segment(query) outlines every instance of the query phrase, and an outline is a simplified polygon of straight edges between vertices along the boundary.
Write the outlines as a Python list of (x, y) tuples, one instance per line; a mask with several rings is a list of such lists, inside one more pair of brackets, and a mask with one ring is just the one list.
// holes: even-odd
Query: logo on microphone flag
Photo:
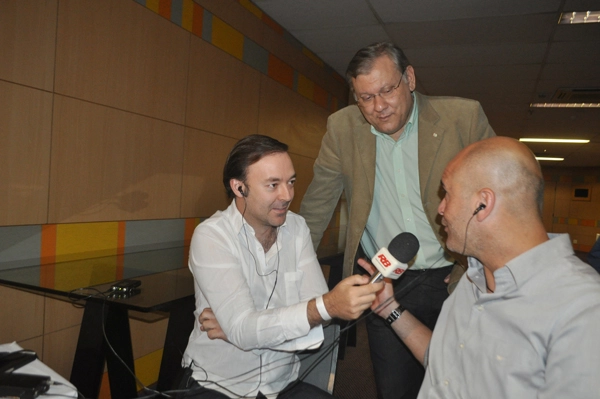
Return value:
[(391, 266), (391, 262), (388, 260), (384, 254), (379, 254), (378, 257), (379, 261), (383, 266), (387, 268), (387, 267)]

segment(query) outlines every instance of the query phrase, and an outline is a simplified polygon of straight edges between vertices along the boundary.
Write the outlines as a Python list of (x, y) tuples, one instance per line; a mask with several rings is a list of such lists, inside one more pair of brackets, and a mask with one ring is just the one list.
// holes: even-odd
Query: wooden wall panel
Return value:
[[(73, 302), (66, 300), (62, 300), (46, 297), (45, 300), (44, 325), (44, 332), (49, 333), (58, 331), (80, 325), (82, 320), (84, 310), (81, 306), (76, 307)], [(79, 306), (85, 302), (78, 302)]]
[(254, 15), (247, 9), (239, 4), (238, 0), (194, 0), (206, 9), (237, 29), (243, 34), (284, 62), (308, 77), (344, 102), (348, 99), (348, 89), (343, 80), (333, 78), (332, 70), (324, 67), (306, 56), (300, 42), (290, 44), (288, 36), (284, 38), (283, 29), (275, 29), (262, 21), (259, 17)]
[(130, 318), (130, 326), (134, 360), (163, 348), (165, 340), (168, 322), (168, 316), (158, 321), (151, 323)]
[(290, 153), (291, 158), (293, 162), (296, 173), (295, 196), (289, 209), (297, 213), (299, 212), (301, 202), (313, 177), (313, 169), (314, 159)]
[(569, 209), (569, 217), (573, 218), (582, 219), (598, 219), (598, 213), (597, 208), (599, 208), (598, 204), (590, 201), (571, 201)]
[(56, 34), (56, 20), (58, 0), (32, 0), (28, 1), (14, 0), (2, 0), (0, 4), (0, 79), (38, 88), (49, 91), (53, 89), (54, 67), (54, 58)]
[[(252, 41), (244, 59), (257, 70), (210, 44), (211, 37), (201, 38), (133, 0), (4, 0), (0, 2), (0, 160), (0, 225), (64, 223), (207, 217), (229, 205), (221, 182), (224, 159), (238, 139), (253, 133), (268, 134), (287, 143), (299, 177), (292, 209), (296, 212), (312, 176), (312, 165), (319, 149), (329, 111), (299, 94), (312, 83), (290, 90), (258, 71), (266, 72), (253, 56), (262, 56), (261, 49), (283, 62), (290, 82), (302, 75), (331, 91), (338, 90), (336, 81), (327, 76), (329, 72), (303, 56), (298, 48), (234, 0), (195, 0), (210, 12)], [(0, 342), (15, 340), (38, 353), (44, 362), (66, 377), (70, 375), (82, 310), (72, 308), (69, 303), (0, 286), (0, 303), (14, 302), (18, 305), (4, 309), (0, 322)], [(166, 319), (153, 323), (132, 321), (136, 358), (161, 347)], [(322, 91), (314, 98), (326, 99)]]
[(49, 218), (51, 223), (172, 218), (179, 218), (184, 127), (137, 115), (56, 95), (52, 144), (53, 150), (50, 183)]
[(71, 373), (72, 367), (80, 329), (78, 325), (68, 328), (44, 335), (44, 347), (42, 357), (44, 363), (62, 376), (68, 379)]
[(210, 217), (215, 211), (225, 209), (229, 204), (222, 181), (223, 168), (228, 154), (238, 140), (192, 129), (186, 129), (182, 191), (181, 217)]
[(261, 79), (261, 90), (259, 120), (259, 132), (273, 137), (288, 144), (291, 152), (315, 159), (318, 154), (322, 138), (325, 133), (327, 120), (330, 112), (320, 107), (302, 96), (287, 89), (270, 78), (263, 75)]
[(241, 5), (238, 0), (193, 0), (205, 9), (236, 29), (253, 40), (258, 43), (262, 42), (263, 29), (266, 25), (260, 19), (250, 13), (250, 11)]
[(556, 186), (554, 208), (554, 217), (569, 217), (569, 210), (571, 199), (571, 183), (556, 182)]
[(56, 54), (56, 92), (62, 94), (181, 124), (184, 122), (186, 84), (188, 64), (189, 33), (162, 17), (149, 11), (133, 1), (113, 0), (96, 1), (86, 0), (64, 0), (60, 2)]
[(260, 73), (229, 54), (198, 38), (193, 37), (191, 45), (187, 109), (186, 114), (186, 125), (191, 127), (232, 137), (240, 138), (257, 132), (258, 119), (260, 79)]
[(4, 305), (2, 309), (2, 321), (0, 324), (0, 343), (5, 343), (15, 341), (22, 341), (43, 335), (43, 325), (44, 297), (24, 291), (3, 286), (0, 285), (0, 303)]
[(265, 25), (263, 38), (261, 45), (284, 62), (292, 66), (301, 73), (307, 76), (316, 83), (330, 91), (333, 95), (337, 96), (340, 100), (345, 101), (348, 95), (348, 87), (341, 81), (333, 78), (331, 70), (327, 70), (305, 55), (299, 41), (296, 46), (291, 46), (288, 39), (278, 32)]
[(50, 154), (51, 124), (52, 95), (42, 91), (6, 82), (0, 81), (0, 225), (33, 224), (47, 223), (48, 173)]

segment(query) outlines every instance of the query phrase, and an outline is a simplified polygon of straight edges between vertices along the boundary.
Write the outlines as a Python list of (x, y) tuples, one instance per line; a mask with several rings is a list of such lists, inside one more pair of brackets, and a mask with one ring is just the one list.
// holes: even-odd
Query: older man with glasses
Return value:
[[(416, 73), (401, 49), (389, 42), (374, 44), (359, 50), (349, 64), (346, 76), (356, 102), (330, 116), (319, 154), (314, 166), (314, 177), (302, 202), (300, 212), (310, 228), (313, 244), (317, 248), (343, 191), (348, 204), (349, 215), (346, 233), (344, 277), (356, 272), (356, 258), (366, 256), (371, 257), (401, 232), (410, 232), (419, 238), (420, 248), (409, 269), (394, 285), (395, 294), (401, 304), (432, 330), (444, 301), (464, 271), (458, 261), (462, 255), (445, 251), (444, 238), (437, 212), (441, 200), (440, 187), (441, 176), (447, 164), (461, 149), (474, 142), (495, 135), (479, 103), (473, 100), (450, 97), (431, 97), (416, 92)], [(379, 399), (416, 398), (424, 375), (423, 368), (382, 318), (371, 316), (366, 321)]]

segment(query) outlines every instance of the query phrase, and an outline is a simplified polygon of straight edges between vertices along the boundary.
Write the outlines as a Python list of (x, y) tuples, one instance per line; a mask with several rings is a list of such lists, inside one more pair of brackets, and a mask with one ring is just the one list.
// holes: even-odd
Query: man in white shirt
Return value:
[[(445, 302), (433, 333), (395, 300), (389, 283), (372, 306), (426, 367), (426, 374), (418, 398), (596, 398), (600, 392), (600, 346), (597, 342), (600, 331), (600, 275), (574, 255), (568, 234), (548, 236), (542, 223), (543, 179), (540, 167), (530, 150), (517, 140), (496, 136), (465, 147), (446, 167), (442, 179), (445, 195), (438, 209), (448, 235), (447, 245), (450, 250), (469, 256), (469, 267), (453, 293)], [(360, 264), (369, 269), (367, 262), (361, 259)]]
[(251, 397), (309, 398), (332, 397), (326, 392), (297, 380), (299, 367), (296, 351), (318, 347), (323, 341), (322, 324), (334, 317), (348, 320), (357, 318), (370, 306), (383, 284), (367, 284), (368, 276), (350, 276), (329, 292), (317, 259), (305, 220), (287, 209), (294, 196), (295, 171), (285, 144), (266, 136), (253, 135), (240, 140), (231, 151), (224, 167), (223, 183), (233, 203), (224, 211), (219, 211), (196, 228), (191, 242), (189, 266), (195, 278), (196, 304), (196, 322), (183, 358), (183, 366), (193, 369), (193, 378), (201, 387), (194, 390), (203, 398)]

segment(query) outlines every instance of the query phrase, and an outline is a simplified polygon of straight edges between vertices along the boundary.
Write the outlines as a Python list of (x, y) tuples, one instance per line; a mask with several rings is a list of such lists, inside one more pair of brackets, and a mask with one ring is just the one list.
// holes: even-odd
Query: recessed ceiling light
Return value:
[(589, 143), (590, 140), (578, 139), (560, 139), (540, 138), (520, 138), (519, 141), (524, 142), (550, 143), (578, 143), (580, 144)]
[(531, 103), (529, 107), (536, 108), (600, 108), (600, 103)]
[(541, 161), (563, 161), (564, 159), (565, 158), (555, 157), (535, 157), (536, 160)]
[(561, 24), (570, 24), (593, 23), (600, 23), (600, 11), (581, 11), (576, 12), (574, 11), (572, 12), (562, 13), (558, 23)]

